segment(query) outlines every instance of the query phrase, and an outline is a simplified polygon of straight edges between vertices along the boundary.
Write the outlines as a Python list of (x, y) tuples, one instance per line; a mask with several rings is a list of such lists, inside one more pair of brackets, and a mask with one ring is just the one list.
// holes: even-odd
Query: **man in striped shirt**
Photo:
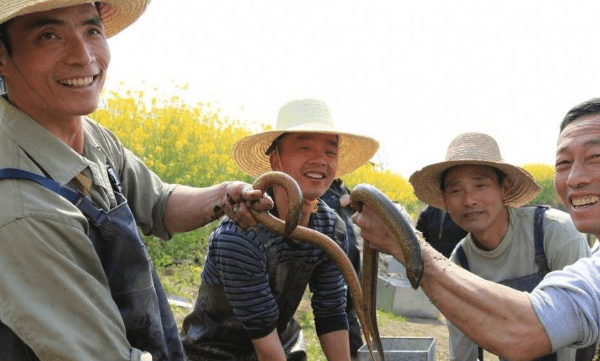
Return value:
[[(350, 360), (346, 310), (346, 287), (341, 273), (336, 264), (318, 247), (305, 243), (300, 243), (269, 231), (261, 225), (244, 231), (245, 225), (225, 218), (211, 235), (195, 310), (183, 322), (182, 339), (189, 360), (306, 360), (301, 328), (293, 317), (308, 285), (312, 294), (311, 303), (315, 320), (315, 326), (324, 353), (328, 360)], [(335, 178), (353, 171), (367, 162), (378, 149), (378, 143), (373, 138), (335, 131), (330, 110), (323, 101), (312, 99), (299, 99), (287, 103), (280, 109), (276, 129), (246, 137), (235, 143), (232, 152), (233, 159), (244, 172), (256, 177), (270, 170), (283, 171), (295, 179), (303, 193), (302, 213), (299, 225), (311, 228), (325, 234), (347, 251), (347, 242), (344, 222), (319, 198), (329, 187)], [(283, 189), (276, 187), (268, 191), (275, 203), (273, 214), (284, 220), (288, 210), (287, 198)]]

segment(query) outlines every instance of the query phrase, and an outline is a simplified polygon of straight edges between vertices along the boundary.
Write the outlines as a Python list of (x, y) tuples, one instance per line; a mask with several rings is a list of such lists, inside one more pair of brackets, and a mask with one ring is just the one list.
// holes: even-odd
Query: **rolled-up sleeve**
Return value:
[(552, 344), (553, 351), (566, 346), (582, 347), (591, 345), (598, 340), (600, 317), (600, 287), (597, 281), (600, 277), (600, 259), (598, 254), (594, 254), (591, 258), (584, 258), (560, 271), (551, 272), (545, 278), (529, 296), (536, 314), (544, 327)]

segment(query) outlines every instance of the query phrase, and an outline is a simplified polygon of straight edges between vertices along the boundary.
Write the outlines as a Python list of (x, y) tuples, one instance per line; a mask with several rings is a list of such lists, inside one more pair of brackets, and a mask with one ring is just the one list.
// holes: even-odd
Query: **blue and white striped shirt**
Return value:
[[(254, 230), (242, 231), (234, 222), (227, 220), (218, 226), (211, 235), (205, 263), (202, 274), (202, 280), (210, 285), (222, 285), (235, 315), (239, 318), (251, 338), (256, 339), (268, 335), (275, 327), (280, 313), (269, 283), (269, 261), (264, 245), (270, 240), (274, 240), (278, 261), (282, 261), (290, 258), (299, 259), (304, 263), (316, 266), (310, 278), (309, 285), (312, 294), (311, 303), (315, 320), (315, 327), (319, 335), (342, 329), (348, 329), (345, 310), (346, 300), (346, 285), (339, 268), (322, 249), (307, 243), (299, 243), (265, 230), (261, 234), (267, 237), (258, 237)], [(310, 217), (309, 227), (335, 240), (335, 230), (337, 215), (324, 202), (319, 201), (318, 211)], [(348, 247), (345, 235), (344, 239), (335, 241), (347, 252)]]

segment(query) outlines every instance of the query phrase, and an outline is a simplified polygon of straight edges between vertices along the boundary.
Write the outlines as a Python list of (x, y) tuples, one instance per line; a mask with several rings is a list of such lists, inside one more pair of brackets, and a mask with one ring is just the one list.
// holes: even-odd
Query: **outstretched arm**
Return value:
[[(463, 269), (450, 261), (421, 239), (421, 245), (424, 264), (424, 274), (420, 284), (422, 289), (441, 312), (466, 335), (482, 347), (500, 356), (513, 360), (525, 360), (534, 358), (551, 352), (551, 343), (543, 327), (537, 317), (527, 294), (493, 282), (487, 281)], [(363, 239), (372, 247), (392, 255), (400, 262), (404, 263), (402, 251), (386, 226), (368, 207), (363, 207), (362, 212), (354, 215), (354, 220), (360, 228)]]
[(236, 180), (235, 182), (227, 182), (204, 188), (197, 188), (180, 185), (175, 188), (168, 200), (164, 217), (165, 228), (171, 233), (191, 231), (209, 223), (225, 214), (234, 220), (238, 221), (239, 225), (244, 229), (256, 226), (257, 222), (250, 211), (249, 206), (258, 211), (264, 211), (272, 208), (273, 202), (268, 196), (264, 196), (261, 191), (252, 189), (251, 185)]

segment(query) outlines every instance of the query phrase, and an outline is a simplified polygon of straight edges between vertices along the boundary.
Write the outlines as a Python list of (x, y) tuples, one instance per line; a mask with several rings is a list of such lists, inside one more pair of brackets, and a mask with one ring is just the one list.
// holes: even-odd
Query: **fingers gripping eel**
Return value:
[[(373, 327), (370, 323), (363, 300), (363, 296), (358, 277), (349, 259), (344, 251), (335, 241), (323, 234), (312, 229), (297, 225), (301, 214), (302, 202), (302, 194), (295, 180), (285, 173), (277, 172), (268, 172), (257, 178), (253, 185), (255, 189), (264, 190), (270, 186), (277, 185), (284, 187), (288, 196), (289, 210), (285, 222), (266, 212), (259, 212), (252, 210), (254, 217), (270, 231), (289, 237), (299, 242), (307, 242), (324, 250), (338, 266), (348, 286), (352, 297), (356, 304), (356, 311), (360, 322), (363, 327), (363, 331), (372, 359), (375, 360), (370, 341)], [(291, 211), (295, 215), (290, 217)], [(297, 216), (295, 216), (297, 207)]]
[[(420, 245), (417, 236), (410, 223), (401, 212), (386, 195), (373, 186), (365, 184), (359, 184), (352, 191), (350, 196), (353, 208), (358, 212), (362, 211), (363, 204), (367, 205), (386, 223), (393, 235), (398, 241), (403, 253), (406, 264), (406, 272), (412, 287), (417, 289), (423, 273), (423, 263)], [(378, 271), (378, 251), (372, 248), (365, 242), (363, 246), (363, 274), (361, 282), (365, 297), (365, 302), (369, 308), (367, 313), (370, 318), (370, 323), (374, 325), (374, 339), (380, 342), (379, 333), (376, 320), (376, 282)], [(382, 346), (378, 342), (377, 347), (382, 356)]]
[[(282, 172), (272, 171), (264, 174), (258, 177), (253, 184), (253, 188), (264, 192), (269, 188), (276, 185), (281, 186), (284, 188), (288, 197), (288, 212), (286, 216), (284, 231), (284, 235), (289, 235), (297, 226), (301, 217), (303, 197), (302, 193), (298, 185), (292, 177)], [(261, 221), (260, 217), (266, 219), (270, 217), (261, 214), (257, 220)], [(280, 233), (282, 232), (271, 230), (274, 232)], [(265, 211), (264, 213), (268, 215)]]

